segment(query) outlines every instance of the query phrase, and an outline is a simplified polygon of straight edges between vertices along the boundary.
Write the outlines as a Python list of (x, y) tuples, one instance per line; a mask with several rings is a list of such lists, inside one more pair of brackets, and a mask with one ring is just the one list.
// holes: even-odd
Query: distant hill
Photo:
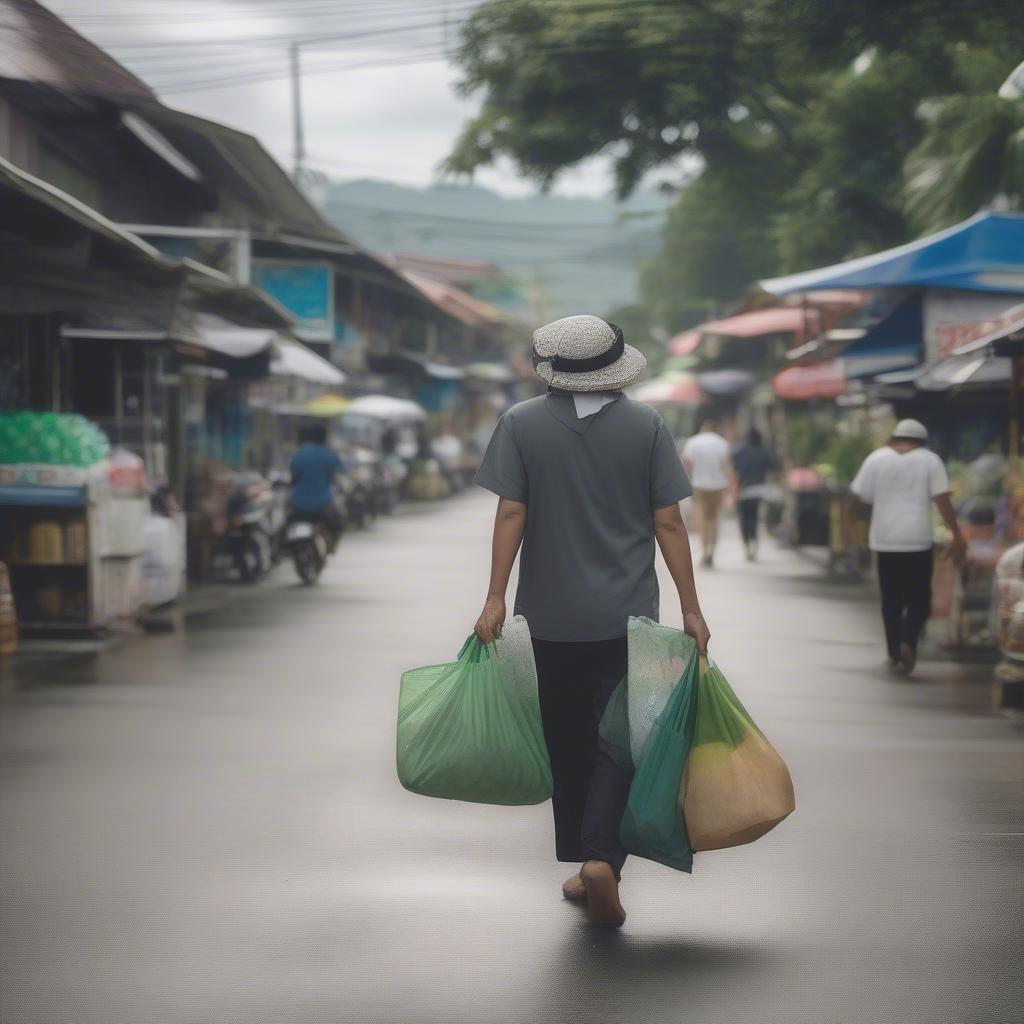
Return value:
[(377, 180), (334, 181), (327, 190), (326, 212), (341, 229), (377, 253), (406, 252), (495, 262), (512, 278), (513, 291), (519, 291), (519, 311), (528, 319), (549, 319), (580, 312), (604, 313), (637, 299), (639, 266), (658, 251), (660, 230), (671, 197), (643, 192), (620, 204), (611, 199), (570, 198), (558, 196), (504, 197), (494, 191), (474, 185), (439, 184), (426, 188), (415, 188)]

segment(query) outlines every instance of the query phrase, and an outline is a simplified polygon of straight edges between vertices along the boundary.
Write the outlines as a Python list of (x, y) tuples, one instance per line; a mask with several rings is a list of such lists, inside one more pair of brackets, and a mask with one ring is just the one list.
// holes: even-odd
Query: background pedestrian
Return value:
[(719, 521), (725, 497), (733, 478), (729, 444), (720, 434), (718, 416), (712, 413), (702, 415), (698, 432), (685, 442), (682, 452), (682, 459), (693, 486), (694, 501), (699, 513), (699, 525), (702, 542), (702, 566), (712, 567), (718, 535)]
[(738, 514), (742, 539), (748, 560), (755, 560), (758, 548), (758, 527), (760, 507), (764, 492), (764, 486), (769, 476), (777, 470), (777, 460), (773, 451), (764, 445), (761, 433), (755, 428), (750, 428), (746, 441), (733, 453), (732, 462), (735, 473), (738, 496)]
[(915, 668), (919, 638), (930, 614), (934, 547), (931, 510), (934, 503), (951, 534), (954, 555), (959, 558), (967, 548), (951, 500), (947, 471), (940, 457), (925, 447), (928, 435), (923, 423), (906, 418), (897, 424), (887, 444), (868, 455), (851, 486), (860, 499), (872, 506), (869, 544), (876, 557), (889, 666), (909, 673)]

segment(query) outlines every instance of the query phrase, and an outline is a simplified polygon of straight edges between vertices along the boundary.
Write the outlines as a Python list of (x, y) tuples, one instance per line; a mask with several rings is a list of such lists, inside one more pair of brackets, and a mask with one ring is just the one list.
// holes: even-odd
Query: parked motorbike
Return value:
[(358, 526), (366, 526), (375, 517), (393, 513), (397, 501), (401, 482), (407, 471), (403, 461), (397, 456), (386, 457), (369, 447), (356, 446), (348, 454), (350, 486), (349, 498), (352, 519)]
[(235, 474), (235, 488), (227, 504), (227, 530), (222, 541), (222, 547), (243, 582), (254, 583), (272, 567), (274, 560), (274, 501), (270, 485), (257, 473)]
[(373, 454), (363, 449), (355, 449), (349, 458), (348, 470), (343, 481), (346, 506), (349, 520), (359, 528), (365, 528), (371, 524), (377, 513), (374, 492), (374, 479)]
[(375, 509), (379, 515), (391, 515), (397, 504), (401, 483), (407, 472), (404, 462), (396, 456), (378, 456), (374, 460), (374, 485), (373, 494)]

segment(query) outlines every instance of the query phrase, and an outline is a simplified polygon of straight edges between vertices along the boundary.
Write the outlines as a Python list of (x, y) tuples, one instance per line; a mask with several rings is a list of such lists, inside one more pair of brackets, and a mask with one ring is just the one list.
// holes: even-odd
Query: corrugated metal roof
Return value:
[(0, 0), (0, 77), (44, 84), (59, 89), (97, 96), (145, 99), (155, 99), (155, 95), (148, 86), (105, 52), (87, 40), (54, 14), (33, 0)]
[(254, 136), (219, 123), (167, 107), (155, 102), (131, 104), (132, 108), (168, 138), (170, 142), (201, 169), (208, 169), (212, 180), (228, 175), (254, 200), (262, 206), (269, 219), (277, 222), (277, 227), (311, 235), (316, 238), (340, 241), (357, 248), (356, 244), (329, 222), (295, 185), (285, 171)]
[(151, 263), (165, 269), (177, 269), (182, 265), (179, 261), (166, 256), (137, 236), (123, 229), (84, 203), (46, 182), (29, 174), (0, 157), (0, 189), (14, 190), (50, 207), (94, 232), (131, 250)]
[(449, 284), (435, 280), (426, 275), (409, 270), (405, 270), (402, 275), (412, 283), (435, 305), (453, 317), (472, 327), (492, 327), (500, 323), (503, 319), (501, 312), (495, 307)]

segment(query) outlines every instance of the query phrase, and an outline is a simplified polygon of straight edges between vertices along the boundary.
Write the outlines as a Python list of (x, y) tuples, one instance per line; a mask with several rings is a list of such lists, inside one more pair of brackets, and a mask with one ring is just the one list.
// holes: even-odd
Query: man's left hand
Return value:
[(683, 619), (684, 631), (695, 640), (699, 654), (706, 656), (710, 635), (710, 631), (701, 613), (697, 612), (684, 613)]

